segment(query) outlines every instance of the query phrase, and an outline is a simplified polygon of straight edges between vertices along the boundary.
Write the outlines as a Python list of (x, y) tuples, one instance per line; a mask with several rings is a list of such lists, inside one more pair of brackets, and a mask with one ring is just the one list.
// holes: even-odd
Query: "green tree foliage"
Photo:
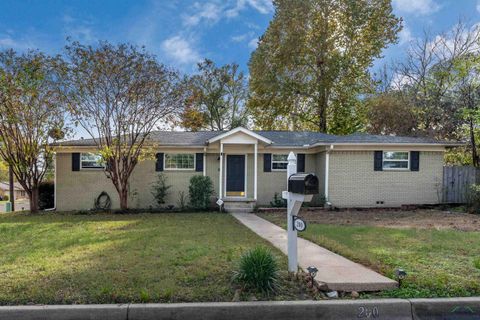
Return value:
[(59, 59), (34, 51), (18, 54), (11, 49), (0, 53), (0, 155), (12, 168), (16, 179), (22, 186), (30, 199), (30, 209), (33, 213), (38, 211), (39, 187), (49, 169), (52, 162), (53, 149), (49, 144), (64, 137), (65, 128), (64, 123), (64, 111), (61, 107), (60, 98), (57, 92)]
[(368, 121), (366, 130), (372, 134), (380, 134), (406, 136), (413, 135), (417, 127), (417, 119), (413, 107), (401, 100), (398, 93), (392, 92), (387, 93), (383, 93), (369, 98), (365, 101), (367, 109), (367, 117)]
[(380, 57), (382, 51), (387, 45), (396, 41), (396, 36), (401, 27), (399, 19), (393, 15), (390, 0), (307, 0), (303, 1), (289, 0), (274, 0), (275, 14), (266, 32), (260, 39), (258, 48), (254, 51), (249, 62), (250, 78), (250, 96), (248, 107), (254, 118), (256, 126), (265, 129), (311, 129), (323, 132), (344, 133), (355, 131), (362, 125), (363, 117), (359, 95), (369, 89), (370, 80), (368, 69), (375, 58)]
[(150, 54), (144, 50), (128, 44), (113, 45), (102, 41), (96, 46), (87, 46), (74, 42), (66, 47), (67, 57), (64, 68), (63, 81), (63, 93), (73, 120), (87, 131), (93, 139), (106, 163), (106, 173), (114, 185), (119, 196), (121, 210), (128, 209), (129, 178), (139, 161), (152, 156), (153, 146), (149, 140), (150, 134), (160, 123), (169, 121), (182, 109), (184, 99), (179, 80), (178, 74), (161, 64)]
[(243, 72), (239, 71), (239, 66), (234, 63), (218, 67), (210, 60), (206, 59), (198, 65), (198, 73), (192, 76), (188, 81), (188, 85), (190, 96), (186, 101), (187, 106), (182, 114), (180, 126), (193, 131), (204, 129), (213, 130), (228, 130), (240, 126), (245, 126), (247, 123), (247, 117), (245, 103), (248, 95), (246, 78)]
[(9, 171), (8, 164), (4, 161), (0, 160), (0, 181), (8, 181), (9, 177)]

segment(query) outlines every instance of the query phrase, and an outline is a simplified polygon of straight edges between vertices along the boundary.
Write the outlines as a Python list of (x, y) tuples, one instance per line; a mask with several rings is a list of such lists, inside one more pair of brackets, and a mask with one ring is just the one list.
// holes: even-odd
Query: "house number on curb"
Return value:
[(301, 232), (306, 230), (306, 222), (300, 218), (296, 216), (293, 216), (293, 223), (294, 229)]
[(378, 307), (374, 306), (374, 307), (370, 309), (370, 308), (363, 306), (362, 306), (358, 308), (357, 318), (363, 319), (378, 318), (379, 318), (379, 311)]

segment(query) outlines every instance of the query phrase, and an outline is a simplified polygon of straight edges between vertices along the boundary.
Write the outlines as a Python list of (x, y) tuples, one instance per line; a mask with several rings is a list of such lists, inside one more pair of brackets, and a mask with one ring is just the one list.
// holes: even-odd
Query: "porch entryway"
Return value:
[(226, 165), (226, 197), (239, 197), (246, 198), (246, 155), (235, 155), (227, 154)]

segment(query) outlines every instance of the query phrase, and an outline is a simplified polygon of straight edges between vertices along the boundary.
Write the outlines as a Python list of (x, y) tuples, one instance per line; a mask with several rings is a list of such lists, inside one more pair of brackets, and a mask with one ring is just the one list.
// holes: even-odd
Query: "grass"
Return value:
[[(404, 268), (408, 274), (407, 278), (402, 282), (402, 287), (396, 290), (383, 292), (379, 296), (408, 298), (431, 297), (467, 296), (480, 296), (480, 232), (468, 232), (449, 230), (402, 229), (366, 226), (349, 226), (316, 224), (310, 223), (301, 236), (342, 255), (382, 273), (390, 278), (394, 278), (394, 269), (398, 267)], [(285, 228), (286, 221), (284, 215), (263, 214), (263, 217)]]
[[(158, 302), (217, 301), (231, 301), (235, 290), (231, 280), (238, 259), (243, 252), (258, 245), (269, 246), (265, 241), (243, 226), (229, 215), (209, 213), (189, 214), (90, 215), (46, 214), (42, 215), (6, 214), (0, 216), (0, 304), (48, 304)], [(287, 280), (283, 277), (279, 294), (269, 299), (297, 299), (304, 291), (297, 282)], [(272, 249), (282, 268), (286, 270), (286, 259), (279, 251)]]

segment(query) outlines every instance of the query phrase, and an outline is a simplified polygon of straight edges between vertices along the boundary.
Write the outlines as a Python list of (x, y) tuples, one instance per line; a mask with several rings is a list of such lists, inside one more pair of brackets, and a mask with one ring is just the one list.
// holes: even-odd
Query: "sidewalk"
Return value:
[[(343, 291), (376, 291), (393, 289), (397, 287), (397, 282), (373, 271), (359, 264), (353, 262), (341, 256), (323, 248), (309, 241), (298, 237), (298, 259), (299, 265), (304, 271), (309, 266), (314, 266), (319, 269), (315, 279), (317, 281), (326, 283), (329, 289)], [(284, 229), (253, 214), (237, 213), (232, 213), (233, 216), (250, 229), (260, 236), (267, 240), (287, 255), (287, 233)]]

